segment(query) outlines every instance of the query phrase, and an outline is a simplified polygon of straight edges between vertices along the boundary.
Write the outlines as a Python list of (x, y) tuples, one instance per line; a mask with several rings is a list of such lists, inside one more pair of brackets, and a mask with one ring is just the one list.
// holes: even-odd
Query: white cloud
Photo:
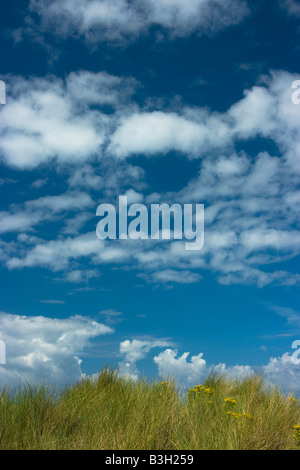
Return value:
[(100, 240), (98, 240), (95, 233), (89, 233), (73, 238), (68, 237), (64, 239), (37, 243), (23, 258), (13, 257), (7, 261), (7, 268), (12, 269), (26, 267), (35, 267), (37, 266), (50, 268), (54, 271), (58, 271), (63, 269), (67, 269), (71, 260), (75, 260), (79, 258), (95, 256), (99, 254), (103, 249), (103, 245)]
[[(112, 148), (115, 149), (117, 155), (127, 155), (131, 153), (149, 153), (166, 152), (175, 147), (180, 148), (180, 140), (177, 144), (177, 134), (182, 140), (181, 126), (186, 122), (175, 115), (167, 115), (161, 112), (155, 112), (144, 114), (137, 114), (124, 119), (119, 128), (114, 135), (112, 139)], [(197, 132), (197, 127), (195, 126), (195, 135)], [(192, 137), (190, 132), (189, 137)], [(155, 134), (155, 139), (152, 138)]]
[[(109, 151), (103, 149), (103, 156), (108, 158), (101, 168), (85, 163), (71, 171), (68, 183), (72, 188), (81, 186), (96, 189), (99, 184), (107, 200), (114, 200), (122, 187), (131, 201), (163, 202), (167, 200), (184, 204), (197, 201), (205, 204), (205, 241), (203, 250), (191, 256), (180, 242), (157, 243), (153, 240), (141, 242), (119, 241), (100, 243), (93, 234), (79, 235), (89, 215), (85, 211), (68, 218), (60, 234), (76, 236), (49, 241), (37, 240), (31, 244), (5, 243), (0, 246), (0, 258), (9, 268), (42, 266), (54, 270), (77, 270), (81, 267), (71, 265), (88, 256), (93, 264), (111, 263), (126, 264), (142, 271), (145, 278), (162, 282), (198, 282), (204, 274), (204, 270), (213, 270), (222, 284), (255, 284), (261, 287), (269, 284), (296, 285), (300, 280), (300, 275), (278, 267), (278, 263), (295, 257), (300, 253), (299, 222), (300, 131), (298, 126), (300, 107), (293, 105), (291, 85), (295, 76), (286, 72), (274, 72), (259, 85), (245, 92), (245, 97), (222, 114), (198, 108), (184, 108), (179, 112), (139, 112), (136, 107), (118, 110), (112, 119), (117, 128), (109, 127), (106, 137), (108, 144), (110, 135)], [(193, 158), (204, 156), (199, 172), (180, 192), (143, 196), (143, 173), (139, 168), (111, 158), (113, 152), (121, 159), (136, 153), (157, 154), (176, 149)], [(87, 209), (92, 202), (86, 194), (71, 192), (61, 196), (44, 198), (13, 207), (10, 212), (1, 213), (3, 231), (27, 231), (38, 223), (60, 215), (62, 211)], [(264, 151), (249, 157), (243, 150), (238, 154), (232, 149), (236, 142), (242, 143), (258, 136), (272, 140), (280, 150), (276, 156)], [(73, 81), (88, 80), (82, 72)], [(78, 100), (71, 106), (85, 106)], [(94, 90), (97, 101), (99, 93)], [(66, 80), (66, 90), (70, 80)], [(276, 265), (272, 271), (270, 264)]]
[[(272, 72), (269, 77), (264, 77), (264, 83), (244, 92), (244, 98), (234, 104), (224, 113), (218, 113), (201, 108), (193, 108), (183, 107), (180, 111), (172, 112), (157, 111), (147, 112), (140, 111), (121, 116), (118, 127), (111, 137), (110, 151), (121, 158), (137, 154), (151, 155), (164, 154), (173, 150), (185, 154), (190, 158), (200, 158), (213, 150), (233, 150), (234, 142), (249, 140), (259, 136), (268, 139), (272, 139), (286, 155), (290, 163), (296, 171), (300, 172), (299, 158), (300, 146), (300, 133), (298, 124), (300, 117), (300, 108), (292, 103), (292, 93), (291, 84), (298, 76), (282, 71)], [(261, 174), (265, 177), (267, 173), (262, 167)]]
[(0, 233), (24, 231), (31, 230), (34, 226), (43, 222), (56, 220), (57, 215), (69, 211), (83, 210), (94, 204), (91, 198), (88, 194), (81, 192), (74, 191), (56, 196), (47, 196), (32, 200), (19, 205), (12, 205), (9, 211), (4, 211), (0, 212)]
[(204, 378), (208, 373), (207, 362), (203, 359), (203, 355), (202, 353), (196, 356), (192, 356), (190, 362), (187, 361), (189, 353), (183, 353), (182, 356), (178, 357), (178, 350), (167, 349), (154, 358), (154, 362), (157, 364), (159, 376), (163, 378), (174, 378), (178, 384), (185, 385), (196, 384)]
[(150, 350), (154, 348), (167, 346), (170, 344), (168, 341), (156, 340), (137, 340), (135, 339), (131, 341), (129, 340), (123, 341), (120, 345), (120, 354), (125, 356), (125, 360), (129, 362), (136, 362), (146, 357)]
[(118, 367), (119, 373), (122, 376), (136, 381), (139, 377), (139, 373), (136, 364), (137, 361), (143, 360), (152, 349), (166, 347), (171, 345), (170, 341), (160, 340), (139, 340), (135, 339), (131, 341), (127, 340), (123, 341), (120, 345), (120, 355), (124, 357), (123, 361), (119, 363)]
[[(6, 343), (7, 355), (7, 364), (0, 367), (0, 378), (2, 384), (16, 384), (20, 382), (39, 383), (43, 382), (62, 385), (70, 384), (79, 380), (82, 376), (80, 355), (90, 347), (90, 339), (103, 335), (112, 334), (114, 330), (110, 327), (95, 321), (88, 317), (76, 316), (63, 319), (54, 318), (14, 315), (1, 312), (0, 319), (0, 339)], [(158, 376), (163, 379), (175, 379), (178, 386), (186, 388), (204, 381), (210, 373), (215, 373), (225, 375), (231, 378), (242, 378), (253, 375), (257, 370), (263, 374), (268, 383), (278, 386), (285, 392), (294, 391), (299, 393), (300, 365), (296, 363), (288, 352), (277, 358), (271, 358), (267, 364), (258, 368), (247, 365), (239, 365), (229, 366), (224, 363), (215, 364), (208, 364), (201, 353), (190, 358), (188, 351), (178, 356), (178, 351), (170, 348), (174, 345), (169, 340), (157, 339), (140, 340), (136, 339), (123, 341), (120, 345), (120, 353), (122, 360), (119, 364), (119, 374), (129, 379), (136, 380), (140, 377), (137, 362), (145, 359), (152, 350), (158, 348), (167, 348), (153, 358), (154, 362), (157, 366)], [(112, 310), (107, 310), (99, 313), (107, 318), (118, 319), (122, 313)], [(44, 301), (48, 303), (58, 304), (58, 301)], [(291, 316), (291, 311), (283, 313)]]
[[(193, 356), (189, 359), (190, 353), (186, 352), (178, 357), (178, 350), (167, 348), (152, 359), (157, 366), (158, 376), (164, 380), (175, 380), (177, 386), (184, 389), (190, 386), (205, 381), (209, 374), (214, 373), (224, 375), (230, 378), (243, 378), (254, 374), (253, 368), (247, 365), (226, 366), (223, 362), (216, 365), (209, 365), (203, 357), (203, 353)], [(125, 356), (124, 361), (119, 364), (120, 374), (136, 381), (140, 375), (136, 362), (146, 358), (150, 351), (157, 347), (162, 348), (166, 346), (172, 346), (170, 342), (160, 341), (145, 341), (135, 340), (131, 341), (127, 340), (120, 344), (120, 353)]]
[(187, 271), (181, 270), (179, 271), (168, 269), (165, 270), (153, 272), (152, 279), (157, 282), (161, 282), (165, 283), (167, 282), (183, 284), (197, 283), (202, 278), (199, 274)]
[(0, 313), (0, 337), (6, 343), (7, 355), (7, 365), (0, 367), (0, 376), (1, 384), (17, 384), (19, 380), (23, 382), (39, 383), (43, 382), (63, 385), (72, 383), (81, 379), (81, 360), (79, 356), (90, 346), (89, 340), (99, 336), (113, 333), (112, 329), (87, 317), (77, 316), (61, 319), (52, 319), (44, 317), (23, 316)]
[(242, 366), (238, 365), (234, 366), (227, 366), (223, 363), (216, 365), (208, 365), (206, 361), (203, 357), (203, 353), (194, 356), (193, 355), (189, 361), (189, 354), (187, 351), (178, 357), (178, 350), (167, 349), (154, 358), (154, 361), (158, 369), (158, 374), (161, 378), (168, 379), (175, 379), (177, 385), (186, 388), (189, 386), (198, 384), (206, 379), (210, 373), (214, 373), (224, 375), (230, 378), (243, 378), (252, 375), (255, 371), (249, 366)]
[(73, 270), (66, 273), (64, 277), (65, 282), (76, 283), (86, 283), (91, 279), (99, 277), (100, 275), (99, 271), (96, 269), (90, 269), (82, 270), (76, 269), (78, 270)]
[(143, 194), (139, 193), (133, 189), (129, 189), (123, 194), (127, 197), (127, 201), (128, 205), (134, 204), (137, 203), (142, 203), (143, 199)]
[(107, 324), (112, 325), (119, 323), (122, 321), (122, 312), (118, 311), (114, 309), (106, 309), (108, 310), (103, 310), (99, 312), (99, 315), (103, 317), (104, 317), (105, 321)]
[(75, 188), (86, 187), (91, 188), (99, 191), (103, 188), (104, 184), (103, 178), (98, 174), (96, 172), (92, 167), (87, 165), (83, 165), (73, 171), (68, 181), (70, 187), (77, 187)]
[(43, 178), (45, 179), (39, 179), (35, 181), (31, 184), (31, 187), (35, 189), (38, 189), (42, 187), (47, 184), (48, 180), (48, 178)]
[[(182, 107), (180, 111), (146, 111), (130, 103), (129, 99), (138, 85), (133, 79), (123, 79), (102, 73), (94, 74), (84, 71), (67, 75), (65, 82), (54, 77), (43, 79), (33, 78), (27, 81), (19, 78), (10, 79), (11, 98), (1, 111), (2, 123), (0, 130), (3, 157), (6, 164), (20, 168), (30, 168), (54, 158), (61, 164), (74, 165), (77, 161), (81, 166), (68, 178), (71, 186), (86, 186), (95, 189), (110, 183), (87, 165), (86, 161), (115, 156), (121, 159), (138, 154), (150, 155), (164, 154), (174, 150), (192, 158), (202, 158), (213, 150), (232, 151), (236, 142), (248, 140), (260, 136), (274, 141), (295, 171), (299, 171), (300, 133), (298, 123), (300, 116), (300, 108), (292, 103), (291, 85), (296, 76), (287, 72), (273, 72), (261, 85), (245, 91), (245, 96), (222, 114), (203, 108)], [(249, 189), (255, 191), (255, 179), (260, 178), (270, 178), (265, 182), (270, 184), (273, 169), (277, 164), (267, 159), (257, 168)], [(237, 176), (239, 171), (245, 171), (241, 158), (238, 169), (234, 161), (219, 163), (219, 174)], [(114, 112), (100, 110), (107, 104), (111, 105)]]
[(188, 116), (180, 116), (174, 113), (166, 113), (161, 111), (157, 111), (145, 113), (138, 113), (122, 118), (116, 132), (112, 135), (110, 148), (111, 152), (115, 154), (120, 158), (124, 158), (132, 154), (138, 154), (153, 155), (159, 153), (164, 154), (172, 150), (185, 153), (194, 158), (202, 156), (205, 148), (209, 147), (225, 145), (230, 143), (231, 133), (229, 129), (222, 123), (221, 118), (215, 117), (210, 117), (200, 109), (199, 112), (198, 121), (190, 119)]
[(300, 364), (295, 364), (292, 357), (289, 353), (284, 353), (281, 357), (277, 358), (271, 358), (268, 364), (263, 367), (263, 371), (268, 382), (274, 384), (279, 387), (283, 390), (287, 392), (291, 390), (299, 393), (300, 389)]
[(285, 9), (288, 14), (292, 16), (299, 17), (300, 17), (300, 5), (298, 1), (299, 0), (279, 0), (279, 3), (282, 9)]
[[(201, 34), (206, 33), (211, 34), (235, 24), (239, 23), (250, 13), (244, 0), (190, 0), (186, 3), (179, 0), (162, 0), (158, 2), (154, 0), (56, 0), (52, 1), (46, 0), (30, 0), (30, 10), (40, 15), (42, 21), (40, 27), (47, 32), (52, 31), (62, 36), (84, 37), (87, 42), (95, 43), (103, 41), (118, 41), (131, 40), (148, 31), (151, 26), (158, 25), (164, 28), (171, 37), (182, 37), (194, 32)], [(30, 25), (32, 30), (32, 19)]]
[(70, 73), (66, 78), (65, 82), (55, 77), (23, 79), (19, 77), (7, 77), (6, 81), (10, 92), (6, 107), (1, 108), (1, 121), (0, 132), (1, 140), (0, 147), (4, 162), (10, 166), (25, 169), (29, 169), (54, 159), (61, 164), (68, 164), (81, 163), (95, 156), (99, 159), (110, 119), (108, 115), (92, 106), (121, 106), (123, 99), (127, 98), (133, 92), (136, 82), (131, 79), (124, 79), (108, 75), (104, 73), (94, 73), (83, 71)]
[(286, 393), (294, 391), (299, 393), (300, 389), (300, 366), (294, 363), (291, 355), (285, 353), (281, 358), (271, 358), (267, 365), (254, 368), (248, 365), (242, 365), (228, 366), (223, 363), (215, 365), (209, 365), (203, 358), (203, 353), (192, 357), (188, 361), (189, 353), (185, 353), (178, 357), (178, 350), (167, 349), (154, 358), (154, 361), (157, 366), (159, 376), (163, 379), (172, 378), (176, 380), (177, 385), (186, 388), (203, 382), (212, 373), (220, 374), (235, 379), (241, 379), (250, 376), (259, 371), (264, 377), (267, 383), (280, 387)]
[(94, 215), (93, 213), (85, 212), (81, 212), (70, 218), (66, 219), (65, 222), (65, 226), (62, 230), (62, 233), (68, 235), (78, 235), (80, 231), (88, 221), (92, 219)]

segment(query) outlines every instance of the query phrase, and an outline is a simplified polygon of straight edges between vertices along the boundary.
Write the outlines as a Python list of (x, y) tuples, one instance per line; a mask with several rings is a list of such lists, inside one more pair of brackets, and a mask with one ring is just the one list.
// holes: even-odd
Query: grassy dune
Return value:
[(0, 397), (0, 449), (93, 449), (116, 450), (182, 450), (215, 449), (279, 450), (300, 449), (300, 429), (293, 427), (300, 424), (300, 406), (296, 399), (284, 396), (277, 390), (268, 390), (258, 376), (241, 382), (231, 381), (221, 377), (211, 377), (202, 385), (189, 390), (187, 397), (181, 397), (175, 390), (173, 382), (148, 384), (145, 380), (134, 384), (120, 378), (113, 371), (103, 370), (96, 382), (86, 380), (57, 394), (50, 392), (46, 387), (26, 387), (17, 392), (3, 391)]

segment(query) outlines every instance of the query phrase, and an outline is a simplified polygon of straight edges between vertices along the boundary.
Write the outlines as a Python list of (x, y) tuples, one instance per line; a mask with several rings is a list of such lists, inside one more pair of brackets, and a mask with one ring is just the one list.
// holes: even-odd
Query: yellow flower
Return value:
[(211, 395), (213, 393), (213, 389), (209, 388), (207, 388), (204, 390), (206, 394)]
[(294, 425), (293, 427), (295, 430), (295, 435), (294, 433), (293, 437), (297, 438), (296, 437), (300, 438), (300, 425)]
[(195, 392), (199, 393), (205, 389), (206, 388), (202, 386), (204, 385), (195, 385), (194, 388)]
[(298, 403), (298, 400), (294, 397), (291, 397), (289, 398), (290, 400), (291, 401), (295, 403)]
[(241, 414), (229, 411), (228, 410), (227, 415), (232, 416), (238, 419), (239, 419), (243, 416)]
[(226, 404), (235, 404), (237, 403), (235, 399), (231, 398), (227, 398), (224, 400)]
[(253, 416), (250, 414), (245, 412), (241, 415), (244, 417), (248, 418), (249, 419), (253, 419)]

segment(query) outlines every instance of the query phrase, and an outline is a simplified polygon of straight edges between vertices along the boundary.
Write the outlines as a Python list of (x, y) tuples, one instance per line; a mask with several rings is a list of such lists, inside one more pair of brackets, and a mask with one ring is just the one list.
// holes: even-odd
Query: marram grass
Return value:
[(0, 449), (29, 450), (61, 449), (138, 450), (294, 450), (300, 449), (300, 407), (298, 401), (292, 396), (285, 396), (275, 389), (268, 389), (259, 376), (239, 381), (230, 380), (223, 377), (209, 377), (204, 384), (195, 384), (184, 397), (175, 391), (174, 382), (155, 382), (150, 384), (144, 380), (134, 383), (118, 377), (117, 373), (104, 369), (96, 381), (85, 380), (58, 393), (53, 393), (45, 387), (26, 386), (15, 392), (3, 390), (0, 396)]

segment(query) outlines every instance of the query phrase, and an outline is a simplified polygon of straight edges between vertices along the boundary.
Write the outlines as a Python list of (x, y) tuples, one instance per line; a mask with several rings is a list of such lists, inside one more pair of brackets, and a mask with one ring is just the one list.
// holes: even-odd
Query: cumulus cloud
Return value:
[(245, 90), (243, 99), (232, 105), (225, 113), (219, 113), (196, 107), (192, 109), (185, 107), (176, 112), (154, 111), (150, 112), (140, 111), (121, 117), (117, 128), (111, 137), (110, 150), (120, 158), (125, 158), (130, 155), (144, 154), (148, 156), (167, 153), (171, 151), (181, 152), (191, 158), (200, 158), (215, 150), (233, 149), (236, 141), (242, 142), (259, 137), (273, 140), (287, 156), (299, 173), (299, 160), (300, 136), (298, 123), (300, 116), (300, 109), (292, 103), (292, 83), (297, 77), (289, 72), (272, 72), (269, 77), (264, 77), (264, 83), (249, 90)]
[[(208, 364), (204, 358), (203, 352), (188, 359), (190, 354), (186, 352), (179, 356), (177, 349), (166, 349), (152, 359), (157, 366), (158, 374), (161, 379), (174, 379), (178, 387), (186, 389), (188, 387), (203, 382), (211, 374), (220, 374), (232, 379), (242, 379), (250, 376), (258, 372), (262, 375), (268, 384), (277, 386), (285, 393), (292, 391), (300, 393), (300, 364), (296, 364), (291, 354), (287, 353), (278, 358), (271, 358), (267, 364), (260, 367), (254, 367), (247, 365), (239, 365), (229, 366), (224, 363), (215, 364)], [(135, 367), (135, 374), (138, 378), (138, 371)], [(129, 361), (127, 365), (129, 369), (131, 365)]]
[(300, 390), (300, 363), (296, 364), (292, 356), (288, 353), (284, 353), (281, 357), (277, 358), (271, 358), (268, 364), (263, 367), (263, 372), (268, 382), (274, 384), (279, 387), (286, 392), (293, 391), (299, 394)]
[(70, 73), (64, 81), (56, 77), (36, 78), (32, 77), (28, 80), (18, 77), (5, 77), (10, 93), (7, 106), (1, 108), (1, 118), (0, 133), (1, 139), (0, 148), (3, 160), (7, 165), (23, 169), (29, 169), (54, 159), (61, 164), (72, 164), (85, 161), (94, 157), (100, 158), (102, 145), (106, 136), (109, 116), (98, 108), (102, 106), (119, 106), (133, 91), (135, 84), (135, 80), (119, 78), (102, 73), (95, 74), (85, 71)]
[[(162, 27), (172, 37), (182, 37), (195, 32), (199, 34), (213, 34), (230, 26), (239, 23), (250, 13), (245, 0), (192, 0), (185, 2), (178, 0), (162, 0), (158, 2), (154, 0), (63, 0), (59, 1), (39, 0), (31, 0), (29, 8), (31, 12), (37, 13), (41, 19), (40, 29), (54, 32), (62, 37), (70, 36), (75, 37), (84, 37), (88, 43), (97, 43), (103, 41), (126, 41), (135, 39), (140, 35), (146, 33), (151, 27), (156, 25)], [(32, 20), (29, 23), (32, 31)]]
[(123, 341), (120, 345), (120, 355), (124, 357), (123, 361), (120, 362), (118, 366), (119, 374), (122, 376), (135, 381), (139, 379), (139, 372), (136, 365), (136, 362), (144, 359), (147, 355), (152, 349), (166, 347), (171, 345), (170, 341), (160, 340), (139, 340), (135, 339), (131, 341), (127, 340)]
[(179, 115), (175, 113), (168, 113), (160, 111), (135, 113), (135, 114), (121, 118), (120, 123), (116, 131), (111, 138), (110, 150), (120, 158), (124, 158), (132, 154), (144, 154), (149, 156), (157, 154), (165, 154), (173, 150), (186, 154), (192, 158), (202, 157), (204, 150), (214, 147), (221, 147), (227, 145), (231, 142), (232, 132), (226, 124), (222, 122), (222, 117), (216, 116), (211, 116), (203, 110), (199, 110), (199, 113), (193, 118), (183, 111), (183, 115)]
[(192, 356), (190, 362), (187, 361), (189, 353), (183, 353), (182, 356), (178, 357), (178, 350), (167, 349), (154, 358), (154, 362), (157, 364), (159, 376), (166, 378), (175, 378), (178, 383), (189, 385), (203, 379), (208, 373), (207, 364), (203, 357), (203, 352), (196, 356)]
[(231, 378), (243, 378), (252, 375), (255, 371), (249, 366), (242, 366), (238, 365), (229, 367), (222, 363), (217, 365), (208, 365), (206, 361), (203, 357), (203, 353), (194, 356), (193, 355), (189, 361), (189, 354), (187, 351), (178, 357), (178, 350), (168, 349), (154, 357), (154, 361), (157, 365), (159, 377), (166, 379), (175, 379), (178, 385), (186, 388), (186, 387), (197, 384), (206, 379), (208, 375), (213, 373), (225, 375)]
[[(83, 71), (69, 74), (64, 82), (54, 77), (42, 79), (23, 80), (18, 78), (11, 79), (11, 97), (7, 104), (1, 111), (2, 122), (0, 127), (1, 143), (0, 147), (6, 164), (20, 168), (32, 168), (55, 157), (59, 163), (69, 164), (80, 163), (80, 167), (71, 176), (68, 183), (72, 186), (86, 186), (96, 189), (105, 181), (86, 164), (87, 160), (116, 157), (124, 159), (133, 155), (159, 155), (174, 151), (180, 152), (190, 158), (201, 158), (208, 155), (213, 151), (233, 151), (235, 142), (243, 142), (259, 137), (273, 140), (279, 147), (295, 170), (300, 171), (299, 162), (300, 136), (298, 123), (300, 115), (300, 109), (291, 102), (292, 92), (291, 85), (296, 76), (287, 72), (274, 72), (268, 77), (264, 77), (264, 83), (245, 91), (245, 96), (223, 113), (218, 113), (208, 109), (183, 107), (179, 110), (169, 111), (155, 110), (151, 112), (141, 109), (129, 101), (138, 84), (132, 79), (123, 79), (102, 73), (94, 74), (90, 72)], [(257, 168), (256, 177), (272, 176), (271, 162), (268, 162), (268, 168)], [(236, 170), (219, 166), (219, 171), (227, 173)], [(108, 104), (112, 105), (112, 112), (106, 112), (103, 106)]]
[(0, 339), (6, 343), (7, 364), (0, 367), (0, 384), (17, 384), (21, 382), (39, 383), (43, 382), (64, 385), (73, 383), (82, 377), (80, 356), (90, 345), (89, 340), (99, 336), (114, 333), (111, 328), (95, 321), (88, 317), (76, 316), (63, 319), (56, 319), (39, 316), (22, 316), (9, 314), (1, 312), (0, 317)]

